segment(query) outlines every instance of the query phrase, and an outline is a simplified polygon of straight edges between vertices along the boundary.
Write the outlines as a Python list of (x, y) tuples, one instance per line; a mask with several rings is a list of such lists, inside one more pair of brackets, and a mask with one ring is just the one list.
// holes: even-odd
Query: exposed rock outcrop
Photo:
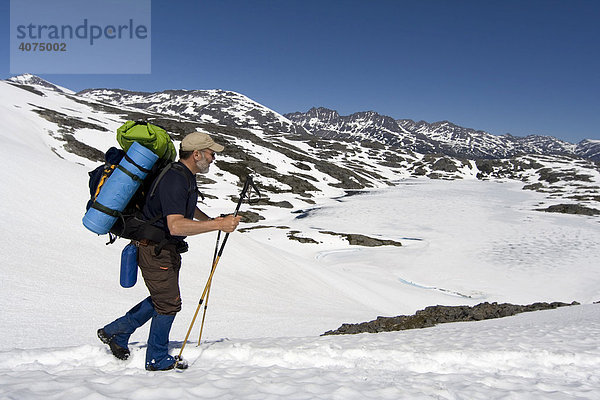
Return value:
[(379, 317), (375, 320), (356, 324), (344, 324), (336, 330), (326, 332), (322, 335), (328, 335), (387, 332), (430, 327), (443, 323), (466, 321), (476, 321), (511, 316), (519, 313), (551, 309), (580, 304), (576, 302), (570, 304), (558, 302), (548, 303), (535, 303), (528, 305), (517, 305), (506, 303), (499, 304), (485, 302), (472, 307), (468, 306), (446, 306), (438, 305), (428, 307), (409, 316), (402, 315), (394, 317)]

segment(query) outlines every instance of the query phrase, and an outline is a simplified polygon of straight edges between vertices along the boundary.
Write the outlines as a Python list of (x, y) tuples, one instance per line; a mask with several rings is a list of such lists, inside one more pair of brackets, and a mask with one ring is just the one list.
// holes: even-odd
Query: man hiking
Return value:
[(152, 371), (161, 371), (175, 368), (186, 369), (188, 363), (168, 354), (169, 333), (175, 316), (181, 309), (181, 302), (178, 279), (181, 262), (180, 253), (187, 251), (186, 236), (219, 230), (227, 233), (232, 232), (237, 228), (241, 217), (230, 215), (224, 217), (210, 218), (196, 206), (198, 194), (195, 175), (208, 172), (210, 165), (215, 160), (215, 153), (223, 151), (224, 147), (214, 142), (208, 134), (203, 132), (195, 132), (185, 136), (181, 143), (179, 153), (179, 161), (171, 166), (158, 182), (153, 185), (151, 195), (147, 196), (143, 211), (144, 216), (148, 221), (157, 220), (153, 225), (164, 230), (166, 239), (159, 243), (145, 239), (138, 241), (138, 264), (150, 295), (121, 317), (98, 330), (98, 336), (104, 344), (108, 344), (114, 356), (123, 360), (129, 358), (128, 340), (134, 331), (152, 318), (146, 354), (145, 369)]

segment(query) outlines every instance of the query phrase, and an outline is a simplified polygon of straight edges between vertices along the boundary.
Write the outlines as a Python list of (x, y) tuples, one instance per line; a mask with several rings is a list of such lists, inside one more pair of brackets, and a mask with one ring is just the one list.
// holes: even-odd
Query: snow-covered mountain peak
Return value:
[(298, 112), (284, 115), (292, 121), (319, 137), (333, 139), (340, 139), (354, 141), (368, 141), (411, 150), (419, 149), (424, 150), (433, 150), (417, 136), (411, 134), (404, 129), (392, 118), (373, 111), (358, 112), (347, 116), (342, 116), (335, 110), (320, 107), (311, 109), (305, 113)]
[(65, 93), (72, 94), (75, 92), (68, 89), (59, 86), (49, 82), (33, 74), (26, 73), (20, 75), (14, 76), (7, 79), (6, 81), (22, 85), (28, 85), (35, 86), (60, 92)]
[(290, 120), (244, 95), (236, 92), (218, 89), (206, 90), (167, 90), (159, 92), (137, 92), (119, 89), (87, 89), (78, 93), (82, 97), (119, 106), (130, 106), (157, 113), (174, 116), (181, 119), (227, 126), (233, 126), (242, 128), (265, 129), (277, 132), (294, 133), (306, 133), (303, 129), (293, 124)]

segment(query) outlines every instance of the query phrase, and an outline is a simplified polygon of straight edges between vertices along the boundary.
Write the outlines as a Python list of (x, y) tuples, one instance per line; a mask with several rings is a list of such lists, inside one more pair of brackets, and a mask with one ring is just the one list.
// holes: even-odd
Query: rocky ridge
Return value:
[(311, 109), (304, 113), (300, 112), (285, 114), (290, 120), (318, 136), (341, 139), (350, 138), (357, 140), (372, 140), (381, 142), (387, 145), (426, 154), (431, 153), (439, 153), (451, 156), (475, 159), (484, 158), (508, 158), (523, 154), (570, 155), (600, 161), (600, 145), (597, 141), (585, 140), (576, 145), (548, 136), (532, 135), (525, 137), (516, 137), (509, 134), (498, 136), (483, 131), (459, 126), (448, 121), (430, 123), (423, 121), (416, 122), (409, 119), (394, 119), (372, 111), (355, 113), (347, 116), (340, 116), (336, 111), (321, 107)]
[[(5, 80), (10, 83), (31, 88), (32, 90), (36, 86), (42, 87), (48, 89), (58, 92), (63, 93), (74, 93), (69, 90), (56, 85), (49, 82), (41, 78), (31, 74), (23, 74), (21, 75), (15, 76)], [(37, 94), (44, 95), (40, 92), (37, 92)]]
[(378, 317), (372, 321), (354, 324), (343, 324), (338, 329), (325, 332), (322, 336), (331, 335), (388, 332), (431, 327), (439, 324), (455, 322), (478, 321), (512, 316), (520, 313), (552, 309), (580, 304), (575, 302), (569, 304), (560, 302), (546, 303), (535, 303), (528, 305), (517, 305), (506, 303), (499, 304), (486, 302), (473, 306), (445, 306), (439, 305), (427, 307), (410, 316), (402, 315), (394, 317)]
[(78, 96), (96, 101), (119, 105), (129, 106), (156, 113), (175, 117), (179, 120), (187, 120), (248, 129), (264, 129), (276, 132), (304, 134), (305, 130), (282, 116), (241, 94), (232, 91), (216, 90), (167, 90), (160, 92), (136, 92), (118, 89), (87, 89), (77, 93)]

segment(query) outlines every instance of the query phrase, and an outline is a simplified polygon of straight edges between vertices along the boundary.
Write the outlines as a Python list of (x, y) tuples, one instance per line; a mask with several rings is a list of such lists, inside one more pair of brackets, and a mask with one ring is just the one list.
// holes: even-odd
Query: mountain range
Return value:
[[(448, 121), (442, 121), (430, 123), (423, 121), (416, 122), (410, 119), (396, 119), (371, 111), (358, 112), (342, 117), (337, 111), (321, 107), (314, 107), (306, 112), (297, 112), (281, 115), (241, 94), (223, 90), (168, 90), (153, 93), (128, 91), (120, 89), (86, 89), (76, 94), (83, 97), (116, 105), (123, 105), (189, 120), (243, 128), (256, 128), (285, 133), (310, 134), (324, 138), (348, 141), (373, 141), (392, 147), (424, 154), (442, 154), (473, 159), (499, 159), (525, 154), (568, 155), (600, 161), (600, 140), (584, 140), (576, 145), (550, 136), (533, 135), (519, 137), (508, 134), (500, 136), (483, 131), (462, 127)], [(14, 83), (36, 85), (64, 92), (69, 91), (33, 75), (25, 74), (7, 80)]]
[(458, 157), (496, 159), (525, 154), (570, 155), (600, 160), (600, 141), (585, 140), (575, 145), (550, 136), (531, 135), (524, 137), (517, 137), (509, 134), (501, 136), (493, 135), (484, 131), (462, 127), (447, 121), (430, 123), (423, 121), (416, 122), (409, 119), (395, 119), (372, 111), (355, 113), (347, 116), (341, 116), (334, 110), (320, 107), (310, 109), (307, 113), (297, 112), (284, 115), (289, 119), (313, 133), (322, 137), (341, 139), (378, 141), (390, 146), (426, 154), (437, 153)]
[(117, 89), (88, 89), (77, 93), (82, 96), (99, 101), (130, 106), (182, 118), (244, 128), (256, 127), (278, 132), (316, 135), (323, 138), (351, 141), (372, 141), (403, 150), (408, 150), (424, 154), (443, 154), (456, 157), (498, 159), (527, 154), (568, 155), (600, 160), (600, 141), (584, 140), (577, 144), (569, 143), (551, 136), (532, 135), (521, 137), (509, 135), (498, 136), (483, 131), (459, 126), (448, 121), (430, 123), (423, 121), (416, 122), (409, 119), (396, 119), (371, 111), (359, 112), (343, 117), (337, 111), (321, 107), (315, 107), (305, 112), (297, 112), (281, 115), (238, 93), (221, 90), (170, 90), (154, 93), (134, 92)]
[[(3, 83), (38, 95), (24, 103), (3, 105), (28, 110), (52, 124), (45, 139), (56, 154), (69, 159), (73, 154), (83, 163), (101, 161), (109, 139), (99, 140), (128, 119), (150, 120), (166, 128), (176, 141), (195, 129), (204, 129), (226, 144), (227, 152), (215, 162), (226, 183), (236, 185), (249, 173), (256, 175), (272, 200), (271, 205), (302, 209), (320, 196), (334, 196), (349, 190), (390, 186), (405, 178), (425, 176), (434, 179), (516, 179), (525, 183), (525, 188), (547, 193), (554, 205), (575, 203), (584, 208), (583, 213), (595, 214), (599, 196), (597, 190), (600, 179), (600, 140), (585, 140), (575, 145), (549, 136), (516, 137), (509, 135), (498, 136), (482, 131), (462, 127), (447, 121), (431, 123), (406, 119), (399, 120), (370, 111), (343, 116), (334, 110), (322, 108), (282, 115), (241, 94), (223, 90), (169, 90), (153, 93), (129, 91), (121, 89), (87, 89), (76, 93), (30, 74), (9, 78)], [(214, 186), (214, 179), (203, 181), (207, 188)], [(564, 211), (578, 213), (583, 210), (562, 207)]]

